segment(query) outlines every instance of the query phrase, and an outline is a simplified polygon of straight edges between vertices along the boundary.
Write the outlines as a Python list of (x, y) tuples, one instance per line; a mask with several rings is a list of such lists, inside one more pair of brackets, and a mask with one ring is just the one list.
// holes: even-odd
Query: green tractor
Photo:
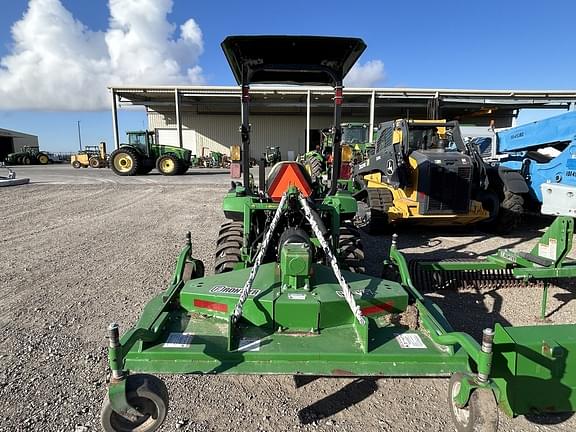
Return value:
[(36, 164), (45, 165), (51, 162), (49, 155), (47, 153), (40, 151), (38, 147), (24, 146), (19, 152), (11, 153), (7, 155), (5, 159), (5, 163), (9, 165), (27, 165)]
[[(353, 165), (359, 163), (368, 157), (373, 151), (374, 147), (369, 141), (369, 124), (363, 123), (341, 123), (341, 158), (340, 179), (343, 187), (348, 188), (348, 183), (353, 186), (353, 182), (348, 181), (351, 177)], [(335, 133), (333, 128), (321, 130), (320, 139), (320, 143), (315, 149), (308, 152), (298, 158), (300, 162), (304, 164), (308, 172), (313, 179), (327, 178), (330, 174), (333, 156), (333, 144)]]
[(155, 144), (155, 134), (151, 131), (127, 131), (128, 143), (121, 144), (119, 148), (111, 153), (110, 158), (110, 166), (115, 174), (122, 176), (130, 176), (148, 174), (154, 167), (163, 175), (171, 176), (184, 174), (191, 165), (191, 151), (178, 147)]
[[(274, 374), (328, 376), (450, 377), (448, 400), (457, 431), (497, 431), (499, 409), (511, 416), (536, 412), (574, 411), (576, 404), (576, 362), (570, 352), (576, 348), (575, 325), (507, 328), (498, 324), (484, 330), (481, 344), (468, 334), (453, 330), (439, 307), (423, 296), (411, 281), (408, 264), (393, 238), (390, 254), (393, 278), (387, 279), (364, 275), (361, 240), (349, 225), (358, 207), (350, 192), (338, 188), (340, 165), (342, 80), (366, 47), (362, 39), (312, 36), (232, 36), (221, 44), (242, 91), (242, 185), (234, 182), (222, 205), (228, 221), (219, 229), (214, 275), (205, 276), (203, 261), (192, 257), (191, 233), (180, 254), (169, 286), (148, 303), (136, 325), (121, 336), (117, 323), (108, 327), (110, 382), (100, 417), (104, 431), (155, 431), (164, 423), (168, 409), (168, 392), (164, 382), (151, 374)], [(249, 121), (250, 83), (330, 85), (334, 88), (334, 126), (332, 180), (325, 189), (312, 181), (302, 163), (285, 161), (275, 165), (267, 177), (261, 176), (258, 188), (250, 186), (250, 125)]]
[(353, 152), (352, 160), (355, 165), (361, 162), (374, 152), (374, 144), (370, 142), (370, 127), (369, 123), (351, 122), (342, 124), (342, 143), (351, 147)]

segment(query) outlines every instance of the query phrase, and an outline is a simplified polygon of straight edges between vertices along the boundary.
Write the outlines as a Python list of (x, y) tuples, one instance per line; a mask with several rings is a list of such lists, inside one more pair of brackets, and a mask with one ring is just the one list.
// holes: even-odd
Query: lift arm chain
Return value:
[(360, 308), (356, 303), (349, 286), (341, 273), (337, 260), (322, 233), (307, 201), (302, 195), (299, 195), (299, 200), (304, 211), (305, 215), (321, 245), (325, 254), (329, 261), (335, 276), (343, 292), (345, 298), (353, 314), (361, 325), (365, 325), (365, 318)]
[(248, 278), (246, 281), (234, 310), (232, 319), (236, 323), (242, 314), (243, 306), (251, 289), (258, 270), (261, 264), (268, 247), (271, 237), (274, 232), (284, 210), (283, 209), (288, 196), (287, 192), (285, 192), (282, 197), (269, 227), (265, 234), (262, 242), (259, 247), (256, 257)]

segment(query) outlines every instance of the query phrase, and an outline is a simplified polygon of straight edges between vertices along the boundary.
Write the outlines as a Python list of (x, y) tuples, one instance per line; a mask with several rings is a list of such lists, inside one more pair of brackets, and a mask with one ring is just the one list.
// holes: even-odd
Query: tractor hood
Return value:
[(367, 46), (361, 38), (310, 36), (229, 36), (221, 44), (228, 61), (238, 84), (261, 83), (301, 84), (316, 85), (333, 85), (343, 79)]

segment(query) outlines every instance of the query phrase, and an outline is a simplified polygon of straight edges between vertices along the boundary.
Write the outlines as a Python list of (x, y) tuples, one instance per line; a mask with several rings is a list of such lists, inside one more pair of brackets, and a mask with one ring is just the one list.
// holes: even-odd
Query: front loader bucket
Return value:
[(569, 325), (506, 327), (496, 324), (495, 328), (492, 379), (500, 390), (499, 405), (508, 415), (513, 416), (534, 413), (573, 412), (576, 406), (576, 325)]

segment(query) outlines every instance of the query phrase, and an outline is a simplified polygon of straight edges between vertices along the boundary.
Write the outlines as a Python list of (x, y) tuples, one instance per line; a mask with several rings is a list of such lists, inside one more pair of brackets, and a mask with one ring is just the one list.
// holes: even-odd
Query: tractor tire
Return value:
[(363, 246), (359, 231), (352, 226), (345, 225), (339, 228), (339, 260), (342, 267), (345, 270), (356, 273), (365, 273), (364, 260), (364, 253)]
[(524, 210), (524, 200), (522, 196), (514, 193), (504, 188), (503, 194), (500, 198), (499, 206), (497, 210), (497, 214), (488, 222), (484, 225), (486, 230), (493, 233), (501, 235), (507, 234), (511, 232), (520, 224)]
[(181, 160), (174, 155), (168, 154), (159, 157), (156, 161), (156, 167), (159, 172), (163, 175), (167, 176), (171, 176), (179, 174), (179, 173), (182, 168), (181, 166), (182, 164)]
[(82, 168), (81, 167), (81, 165), (79, 161), (73, 161), (72, 163), (72, 167), (76, 169)]
[(22, 164), (27, 165), (31, 165), (32, 161), (30, 157), (28, 156), (23, 156), (22, 159)]
[(304, 165), (310, 176), (313, 182), (317, 181), (322, 177), (323, 169), (321, 161), (315, 157), (309, 156), (306, 160)]
[(136, 150), (129, 147), (121, 147), (110, 154), (110, 165), (114, 173), (121, 176), (133, 176), (138, 175), (143, 162), (141, 157)]
[(215, 274), (225, 273), (234, 270), (236, 264), (241, 262), (241, 250), (243, 242), (243, 222), (227, 222), (222, 225), (219, 234), (217, 241), (214, 271)]
[(184, 175), (188, 170), (190, 166), (191, 165), (186, 164), (181, 161), (180, 167), (181, 167), (177, 175)]
[(37, 160), (39, 164), (44, 165), (48, 164), (50, 161), (49, 156), (44, 153), (38, 153), (36, 156), (36, 160)]
[(393, 196), (391, 191), (385, 188), (368, 188), (366, 202), (367, 207), (366, 214), (364, 218), (364, 225), (370, 234), (377, 235), (385, 233), (389, 227), (388, 218), (388, 214), (389, 208), (393, 206), (394, 201)]
[(89, 159), (89, 166), (93, 168), (100, 168), (100, 161), (97, 157), (93, 157)]

